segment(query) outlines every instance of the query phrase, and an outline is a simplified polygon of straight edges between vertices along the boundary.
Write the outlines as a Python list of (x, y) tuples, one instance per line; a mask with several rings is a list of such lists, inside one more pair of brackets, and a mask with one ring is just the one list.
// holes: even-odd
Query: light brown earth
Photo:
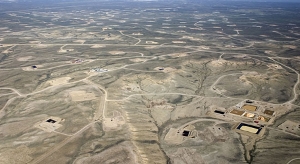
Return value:
[(125, 52), (121, 51), (109, 51), (110, 54), (114, 55), (118, 55), (125, 54)]
[(106, 46), (100, 45), (94, 44), (96, 45), (91, 46), (91, 48), (101, 48)]
[[(161, 71), (165, 73), (169, 73), (177, 71), (177, 69), (170, 67), (158, 67), (154, 68), (154, 70), (159, 71)], [(160, 70), (158, 69), (163, 68), (163, 70)]]
[(91, 163), (111, 164), (112, 163), (132, 164), (137, 164), (141, 162), (141, 159), (137, 156), (136, 151), (137, 151), (135, 147), (131, 142), (127, 141), (126, 141), (111, 147), (99, 153), (89, 156), (80, 158), (75, 161), (74, 164)]
[(22, 164), (30, 162), (32, 159), (33, 158), (29, 155), (34, 152), (34, 150), (27, 147), (28, 146), (22, 145), (14, 149), (8, 149), (4, 152), (0, 154), (0, 163), (3, 164)]
[(19, 61), (27, 61), (33, 58), (33, 56), (24, 56), (26, 57), (20, 57), (16, 59)]
[(299, 132), (300, 130), (300, 123), (298, 122), (296, 122), (288, 120), (286, 121), (277, 127), (279, 128), (286, 131), (293, 133)]
[(54, 79), (47, 82), (48, 83), (53, 86), (64, 84), (67, 84), (71, 78), (69, 77), (62, 77), (60, 78)]
[(83, 44), (87, 41), (85, 40), (76, 40), (72, 42), (77, 43)]
[(96, 99), (96, 97), (94, 93), (89, 93), (85, 91), (72, 91), (68, 94), (71, 96), (73, 102), (74, 101), (84, 101)]
[(32, 68), (32, 66), (24, 67), (22, 67), (22, 70), (27, 71), (35, 71), (37, 69), (45, 67), (42, 65), (34, 65), (38, 68)]

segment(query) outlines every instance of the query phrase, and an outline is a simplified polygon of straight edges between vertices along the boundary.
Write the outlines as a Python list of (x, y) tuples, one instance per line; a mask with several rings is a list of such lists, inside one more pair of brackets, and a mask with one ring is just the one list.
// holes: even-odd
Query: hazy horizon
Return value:
[[(115, 2), (120, 1), (127, 2), (125, 1), (132, 2), (136, 2), (141, 1), (139, 2), (146, 1), (151, 1), (160, 2), (158, 1), (165, 2), (173, 2), (171, 1), (178, 2), (204, 2), (208, 1), (213, 2), (230, 2), (234, 1), (241, 2), (294, 2), (299, 3), (300, 1), (298, 0), (89, 0), (84, 2), (88, 2), (107, 1), (111, 1)], [(78, 0), (0, 0), (0, 2), (43, 2), (41, 1), (48, 2), (62, 2), (66, 1), (70, 2), (75, 1), (80, 1)]]

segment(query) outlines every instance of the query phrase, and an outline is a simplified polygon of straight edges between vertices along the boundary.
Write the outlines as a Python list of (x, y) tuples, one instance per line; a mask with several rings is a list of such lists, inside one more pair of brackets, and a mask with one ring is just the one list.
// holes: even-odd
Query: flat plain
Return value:
[(300, 33), (299, 4), (283, 3), (263, 3), (221, 2), (216, 3), (150, 2), (91, 2), (64, 1), (52, 3), (10, 2), (0, 4), (0, 164), (44, 163), (107, 164), (115, 163), (130, 164), (136, 163), (147, 164), (217, 164), (247, 163), (260, 164), (295, 164), (300, 162), (300, 56)]

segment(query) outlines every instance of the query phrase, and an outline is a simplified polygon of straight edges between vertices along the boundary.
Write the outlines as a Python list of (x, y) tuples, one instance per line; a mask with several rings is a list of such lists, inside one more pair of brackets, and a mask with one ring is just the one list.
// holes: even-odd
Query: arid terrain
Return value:
[(300, 26), (299, 12), (300, 4), (278, 3), (250, 3), (246, 5), (241, 2), (200, 3), (166, 2), (100, 2), (61, 1), (52, 3), (34, 2), (0, 2), (0, 164), (50, 164), (55, 163), (96, 164), (234, 164), (250, 163), (255, 164), (293, 164), (300, 163)]

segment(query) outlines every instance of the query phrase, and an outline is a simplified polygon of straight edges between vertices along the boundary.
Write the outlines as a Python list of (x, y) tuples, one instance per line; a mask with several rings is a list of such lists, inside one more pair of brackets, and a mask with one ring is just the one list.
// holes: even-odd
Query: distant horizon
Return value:
[[(158, 1), (167, 2), (173, 2), (171, 1), (178, 2), (203, 2), (207, 1), (214, 2), (250, 2), (287, 2), (300, 3), (300, 1), (298, 0), (88, 0), (84, 2), (89, 2), (106, 1), (121, 2), (119, 1), (127, 2), (125, 1), (132, 2), (144, 2), (148, 1), (160, 2)], [(82, 1), (80, 0), (0, 0), (0, 2), (9, 2), (7, 3), (16, 2), (43, 2), (41, 1), (48, 2), (58, 2), (75, 1)]]

